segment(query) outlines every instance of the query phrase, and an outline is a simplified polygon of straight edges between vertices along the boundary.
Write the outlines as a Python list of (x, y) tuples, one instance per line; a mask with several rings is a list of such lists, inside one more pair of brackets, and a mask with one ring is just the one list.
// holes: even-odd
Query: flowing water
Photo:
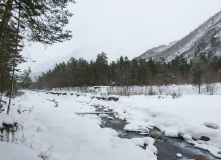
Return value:
[[(158, 129), (150, 129), (149, 134), (145, 135), (142, 135), (138, 132), (129, 132), (124, 130), (125, 125), (127, 124), (126, 120), (122, 120), (118, 118), (116, 118), (114, 114), (112, 115), (113, 114), (106, 116), (101, 116), (102, 123), (101, 126), (103, 128), (111, 128), (117, 131), (120, 138), (128, 138), (126, 139), (137, 138), (150, 137), (152, 133), (161, 135), (155, 139), (155, 144), (154, 144), (158, 151), (157, 154), (157, 159), (160, 160), (186, 160), (195, 159), (196, 155), (203, 155), (207, 156), (209, 160), (217, 160), (219, 159), (213, 156), (207, 151), (200, 149), (196, 148), (192, 145), (179, 138), (173, 138), (164, 136)], [(183, 157), (181, 158), (176, 157), (176, 153), (181, 153)], [(100, 108), (96, 107), (96, 111), (100, 112), (104, 111)]]

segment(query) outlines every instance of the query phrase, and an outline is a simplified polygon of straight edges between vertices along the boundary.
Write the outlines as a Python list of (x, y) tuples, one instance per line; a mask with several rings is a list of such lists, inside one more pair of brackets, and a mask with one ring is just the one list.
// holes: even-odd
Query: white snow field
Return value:
[[(154, 126), (158, 128), (167, 136), (177, 137), (180, 135), (188, 142), (193, 144), (197, 147), (207, 150), (216, 157), (221, 157), (221, 84), (216, 84), (214, 95), (206, 94), (205, 89), (201, 88), (203, 93), (199, 95), (196, 88), (192, 86), (171, 86), (167, 87), (167, 93), (164, 93), (165, 89), (161, 91), (162, 95), (155, 95), (151, 96), (145, 95), (121, 96), (114, 96), (119, 98), (118, 102), (112, 101), (99, 100), (89, 93), (81, 94), (77, 94), (73, 91), (56, 91), (68, 93), (65, 95), (60, 95), (46, 94), (46, 92), (36, 91), (25, 91), (24, 95), (17, 97), (13, 100), (12, 110), (10, 114), (13, 119), (23, 126), (23, 130), (16, 134), (16, 143), (22, 144), (33, 150), (30, 154), (21, 147), (21, 151), (28, 156), (33, 156), (32, 152), (34, 151), (39, 155), (44, 155), (50, 157), (50, 160), (86, 160), (90, 159), (95, 160), (132, 160), (137, 159), (142, 160), (157, 160), (156, 154), (157, 150), (154, 144), (154, 139), (148, 137), (144, 138), (122, 139), (117, 137), (117, 132), (108, 128), (102, 128), (98, 125), (101, 123), (100, 117), (96, 115), (88, 115), (80, 116), (74, 113), (87, 112), (95, 112), (95, 105), (101, 106), (107, 110), (112, 109), (117, 112), (120, 119), (126, 119), (128, 124), (124, 128), (125, 130), (138, 131), (147, 133)], [(0, 150), (4, 152), (7, 160), (15, 160), (11, 157), (11, 153), (19, 151), (18, 145), (10, 145), (4, 142), (0, 142)], [(97, 96), (107, 96), (105, 92), (108, 91), (103, 88), (96, 92)], [(179, 98), (173, 98), (171, 94), (179, 91)], [(209, 138), (208, 142), (199, 138), (203, 136)], [(141, 148), (144, 144), (148, 145), (146, 150)], [(1, 118), (4, 113), (0, 113)], [(18, 108), (21, 114), (17, 112)]]
[(1, 160), (42, 160), (42, 159), (38, 157), (36, 153), (32, 150), (22, 145), (15, 144), (3, 142), (0, 142), (0, 150)]

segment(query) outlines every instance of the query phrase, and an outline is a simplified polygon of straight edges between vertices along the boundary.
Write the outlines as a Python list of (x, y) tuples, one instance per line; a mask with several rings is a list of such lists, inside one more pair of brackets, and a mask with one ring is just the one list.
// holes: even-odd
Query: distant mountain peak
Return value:
[(216, 56), (221, 57), (221, 11), (216, 14), (210, 18), (193, 31), (183, 38), (177, 41), (169, 43), (168, 45), (161, 45), (157, 47), (148, 50), (144, 53), (134, 59), (147, 59), (151, 58), (157, 61), (158, 61), (162, 58), (166, 61), (170, 61), (174, 58), (179, 55), (183, 55), (188, 60), (193, 58), (197, 56), (202, 52), (206, 52), (209, 59), (210, 57)]

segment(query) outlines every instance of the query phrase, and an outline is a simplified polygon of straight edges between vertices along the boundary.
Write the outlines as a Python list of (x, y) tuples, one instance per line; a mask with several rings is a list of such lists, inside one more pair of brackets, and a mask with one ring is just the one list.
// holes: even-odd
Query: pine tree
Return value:
[(125, 57), (124, 60), (124, 64), (122, 70), (122, 78), (124, 86), (127, 86), (127, 90), (128, 92), (128, 87), (131, 83), (130, 69), (131, 67), (130, 60), (129, 62), (128, 57)]
[(108, 66), (107, 57), (106, 53), (102, 52), (102, 53), (97, 55), (97, 58), (95, 64), (96, 62), (96, 79), (100, 85), (107, 85), (108, 82), (107, 75)]
[(198, 85), (199, 91), (200, 94), (201, 90), (201, 86), (204, 81), (204, 75), (207, 64), (206, 65), (205, 55), (201, 54), (201, 56), (195, 59), (192, 66), (191, 71), (193, 76), (193, 80), (192, 83)]
[(32, 81), (30, 77), (31, 70), (30, 67), (26, 70), (24, 70), (22, 74), (20, 74), (18, 78), (19, 80), (18, 79), (19, 84), (19, 88), (26, 89), (24, 88), (28, 88)]
[(62, 30), (68, 22), (68, 18), (74, 14), (69, 13), (66, 9), (68, 2), (75, 2), (72, 0), (62, 0), (64, 1), (56, 0), (28, 0), (30, 1), (24, 0), (4, 0), (6, 1), (1, 1), (0, 6), (2, 11), (0, 15), (2, 20), (0, 23), (0, 39), (2, 42), (5, 40), (4, 35), (5, 37), (5, 32), (10, 22), (17, 23), (18, 19), (16, 17), (20, 9), (21, 15), (19, 32), (22, 33), (23, 37), (30, 41), (36, 42), (40, 42), (44, 44), (52, 44), (57, 42), (61, 42), (67, 40), (71, 38), (70, 30)]
[[(70, 31), (62, 29), (68, 24), (68, 18), (73, 15), (66, 10), (67, 2), (75, 2), (72, 0), (66, 0), (62, 1), (56, 0), (29, 0), (31, 1), (23, 0), (6, 0), (4, 1), (0, 1), (0, 37), (0, 56), (1, 60), (8, 64), (12, 63), (11, 70), (4, 70), (9, 72), (8, 73), (4, 73), (0, 76), (4, 78), (4, 83), (5, 85), (7, 74), (12, 70), (11, 83), (11, 91), (7, 113), (9, 113), (10, 109), (11, 99), (13, 92), (14, 83), (15, 75), (15, 68), (17, 64), (17, 56), (23, 45), (21, 40), (25, 39), (29, 41), (35, 42), (39, 42), (47, 45), (66, 40), (69, 40), (71, 37)], [(12, 37), (13, 41), (8, 41), (8, 37)], [(4, 56), (10, 56), (7, 60), (2, 57)], [(2, 93), (5, 88), (0, 90)], [(12, 32), (8, 31), (11, 29)], [(13, 48), (10, 46), (14, 46)], [(3, 84), (3, 82), (0, 83)]]
[(71, 76), (70, 74), (71, 77), (72, 87), (75, 86), (77, 86), (77, 79), (78, 65), (78, 60), (72, 57), (69, 61), (71, 66), (70, 65), (71, 71), (70, 70), (71, 74), (70, 72)]
[(77, 79), (77, 86), (87, 86), (88, 78), (88, 62), (82, 58), (79, 58), (78, 62), (78, 66)]
[(148, 64), (145, 59), (140, 59), (139, 62), (138, 72), (138, 76), (139, 84), (141, 85), (145, 85), (149, 83), (152, 75), (150, 68), (148, 65)]
[(89, 64), (89, 73), (88, 77), (89, 75), (88, 81), (89, 79), (88, 84), (89, 86), (93, 86), (97, 85), (96, 77), (95, 73), (96, 75), (96, 64), (92, 59)]
[(8, 27), (4, 34), (4, 37), (7, 38), (7, 41), (3, 41), (5, 42), (1, 44), (0, 59), (0, 90), (1, 94), (8, 90), (9, 90), (10, 86), (11, 77), (11, 73), (13, 69), (14, 64), (15, 66), (15, 67), (19, 64), (23, 62), (24, 62), (24, 60), (20, 54), (18, 52), (22, 49), (22, 45), (16, 46), (18, 44), (17, 41), (19, 42), (21, 41), (21, 37), (20, 36), (16, 37), (16, 27), (15, 29), (13, 25)]
[(131, 77), (131, 79), (132, 83), (131, 81), (132, 85), (137, 85), (138, 83), (138, 61), (135, 59), (134, 58), (131, 62), (131, 70), (130, 68), (131, 74), (130, 73)]

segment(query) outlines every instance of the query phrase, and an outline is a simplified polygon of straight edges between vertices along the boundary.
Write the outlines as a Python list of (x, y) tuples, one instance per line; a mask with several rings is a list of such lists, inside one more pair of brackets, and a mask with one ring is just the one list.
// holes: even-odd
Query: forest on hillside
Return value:
[(180, 84), (195, 84), (199, 86), (203, 83), (215, 83), (221, 81), (221, 58), (216, 57), (216, 56), (209, 60), (205, 54), (201, 53), (199, 57), (189, 61), (189, 62), (184, 58), (182, 56), (178, 56), (171, 61), (170, 62), (166, 62), (162, 59), (156, 62), (150, 58), (148, 61), (144, 59), (136, 60), (137, 59), (130, 60), (126, 57), (120, 57), (117, 61), (113, 61), (108, 64), (108, 59), (106, 53), (102, 52), (101, 54), (98, 54), (96, 60), (88, 62), (82, 58), (78, 59), (72, 58), (66, 63), (64, 62), (57, 64), (53, 69), (48, 71), (35, 79), (37, 81), (32, 83), (31, 88), (43, 89), (50, 90), (54, 88), (72, 87), (81, 86), (95, 86), (99, 85), (106, 86), (104, 85), (113, 86), (122, 86), (145, 85), (157, 85)]

